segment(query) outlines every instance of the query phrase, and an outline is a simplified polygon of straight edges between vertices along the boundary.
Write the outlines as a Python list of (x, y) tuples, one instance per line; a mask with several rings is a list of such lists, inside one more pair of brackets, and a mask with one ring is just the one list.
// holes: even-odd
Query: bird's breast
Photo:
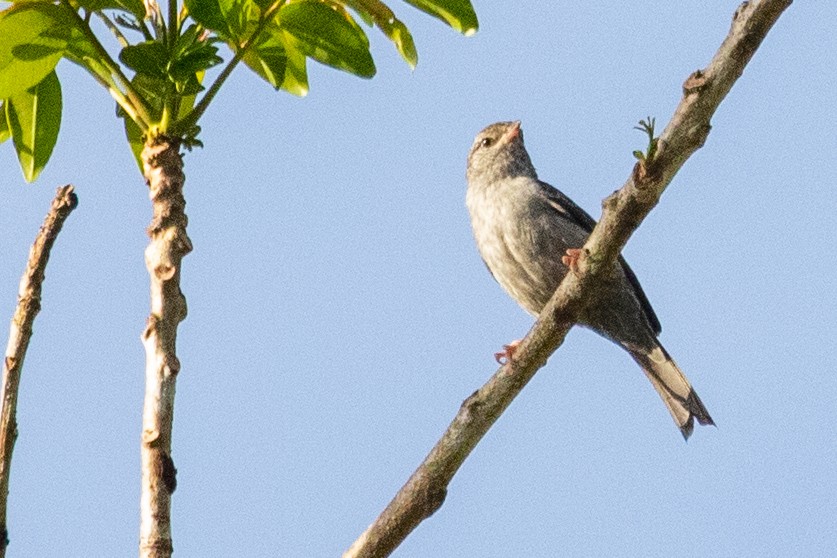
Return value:
[(539, 201), (528, 189), (529, 183), (496, 185), (492, 187), (469, 187), (466, 200), (471, 218), (473, 231), (480, 254), (496, 280), (521, 306), (533, 315), (538, 315), (567, 271), (559, 261), (563, 251), (560, 246), (555, 246), (554, 231), (538, 219), (538, 211), (532, 206)]

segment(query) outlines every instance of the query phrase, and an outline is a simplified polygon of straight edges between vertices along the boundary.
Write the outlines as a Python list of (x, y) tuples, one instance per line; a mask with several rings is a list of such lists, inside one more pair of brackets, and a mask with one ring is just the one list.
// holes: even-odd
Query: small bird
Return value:
[[(596, 224), (592, 217), (560, 191), (540, 180), (525, 148), (520, 122), (495, 122), (477, 135), (468, 157), (466, 202), (479, 252), (493, 277), (525, 310), (537, 317), (570, 269), (577, 263), (581, 248)], [(688, 439), (694, 428), (694, 418), (702, 425), (714, 425), (712, 418), (685, 376), (657, 339), (662, 327), (636, 277), (622, 256), (613, 277), (606, 281), (605, 294), (590, 303), (579, 318), (579, 324), (591, 329), (625, 349), (641, 367), (663, 400), (684, 437)], [(499, 362), (512, 360), (517, 341), (503, 347), (504, 351), (494, 355)]]

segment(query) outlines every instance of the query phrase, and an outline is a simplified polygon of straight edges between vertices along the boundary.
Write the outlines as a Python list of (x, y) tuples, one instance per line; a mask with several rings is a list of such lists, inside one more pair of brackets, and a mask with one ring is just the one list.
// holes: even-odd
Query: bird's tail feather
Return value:
[(684, 374), (662, 346), (658, 343), (653, 349), (649, 350), (633, 346), (626, 347), (633, 358), (641, 367), (652, 384), (663, 400), (685, 439), (691, 435), (694, 427), (694, 418), (702, 425), (714, 425), (714, 421)]

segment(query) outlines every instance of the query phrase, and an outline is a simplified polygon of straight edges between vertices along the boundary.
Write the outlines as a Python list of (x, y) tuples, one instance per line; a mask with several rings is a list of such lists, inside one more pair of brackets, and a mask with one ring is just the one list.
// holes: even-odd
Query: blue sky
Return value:
[[(496, 120), (521, 119), (529, 152), (540, 175), (598, 217), (601, 199), (622, 185), (645, 138), (631, 127), (650, 114), (667, 123), (688, 74), (707, 63), (726, 34), (736, 2), (637, 2), (626, 8), (608, 2), (476, 3), (482, 29), (466, 39), (404, 4), (391, 4), (413, 31), (421, 61), (412, 73), (382, 34), (369, 32), (379, 75), (368, 81), (312, 64), (307, 99), (277, 93), (243, 68), (236, 72), (202, 122), (205, 148), (186, 154), (188, 230), (195, 247), (181, 271), (190, 314), (178, 332), (181, 361), (173, 445), (179, 485), (173, 500), (175, 556), (338, 556), (374, 519), (436, 442), (464, 399), (496, 370), (492, 352), (526, 332), (533, 321), (492, 280), (476, 253), (464, 204), (465, 158), (475, 133)], [(576, 329), (480, 444), (452, 482), (446, 504), (396, 551), (395, 557), (697, 556), (823, 556), (837, 553), (837, 446), (832, 430), (837, 394), (835, 245), (837, 240), (837, 37), (837, 8), (833, 4), (797, 2), (782, 17), (715, 116), (708, 142), (686, 165), (624, 251), (663, 323), (661, 340), (693, 382), (719, 428), (699, 428), (685, 444), (655, 392), (629, 356), (594, 333)], [(59, 239), (47, 272), (43, 304), (24, 369), (10, 495), (10, 557), (134, 556), (138, 537), (139, 443), (145, 357), (139, 339), (148, 311), (148, 280), (142, 259), (150, 210), (145, 186), (131, 158), (110, 98), (77, 68), (63, 61), (64, 119), (54, 158), (35, 185), (24, 184), (10, 143), (0, 146), (0, 319), (10, 319), (26, 255), (58, 184), (75, 183), (80, 201)]]

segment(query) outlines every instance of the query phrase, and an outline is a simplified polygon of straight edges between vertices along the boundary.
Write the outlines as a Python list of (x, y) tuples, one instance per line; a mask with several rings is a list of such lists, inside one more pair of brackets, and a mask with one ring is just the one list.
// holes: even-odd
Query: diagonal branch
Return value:
[(516, 352), (514, 360), (499, 369), (488, 382), (465, 401), (445, 433), (423, 462), (376, 520), (344, 554), (344, 558), (367, 558), (388, 556), (419, 523), (434, 513), (443, 503), (449, 482), (474, 447), (553, 352), (561, 345), (587, 300), (592, 300), (628, 239), (659, 200), (660, 196), (689, 156), (703, 145), (710, 130), (710, 118), (740, 75), (770, 29), (792, 0), (757, 0), (743, 3), (736, 11), (729, 34), (707, 67), (692, 74), (683, 85), (683, 97), (670, 122), (659, 139), (654, 156), (637, 163), (625, 185), (603, 202), (603, 216), (585, 244), (578, 271), (567, 275)]
[(30, 339), (35, 318), (40, 309), (41, 293), (47, 264), (52, 247), (67, 217), (77, 205), (77, 198), (71, 184), (58, 188), (50, 209), (31, 249), (26, 270), (20, 282), (18, 306), (11, 322), (9, 339), (3, 367), (2, 410), (0, 417), (0, 557), (4, 557), (8, 541), (7, 518), (7, 504), (9, 489), (9, 477), (13, 450), (17, 435), (16, 410), (21, 371)]

